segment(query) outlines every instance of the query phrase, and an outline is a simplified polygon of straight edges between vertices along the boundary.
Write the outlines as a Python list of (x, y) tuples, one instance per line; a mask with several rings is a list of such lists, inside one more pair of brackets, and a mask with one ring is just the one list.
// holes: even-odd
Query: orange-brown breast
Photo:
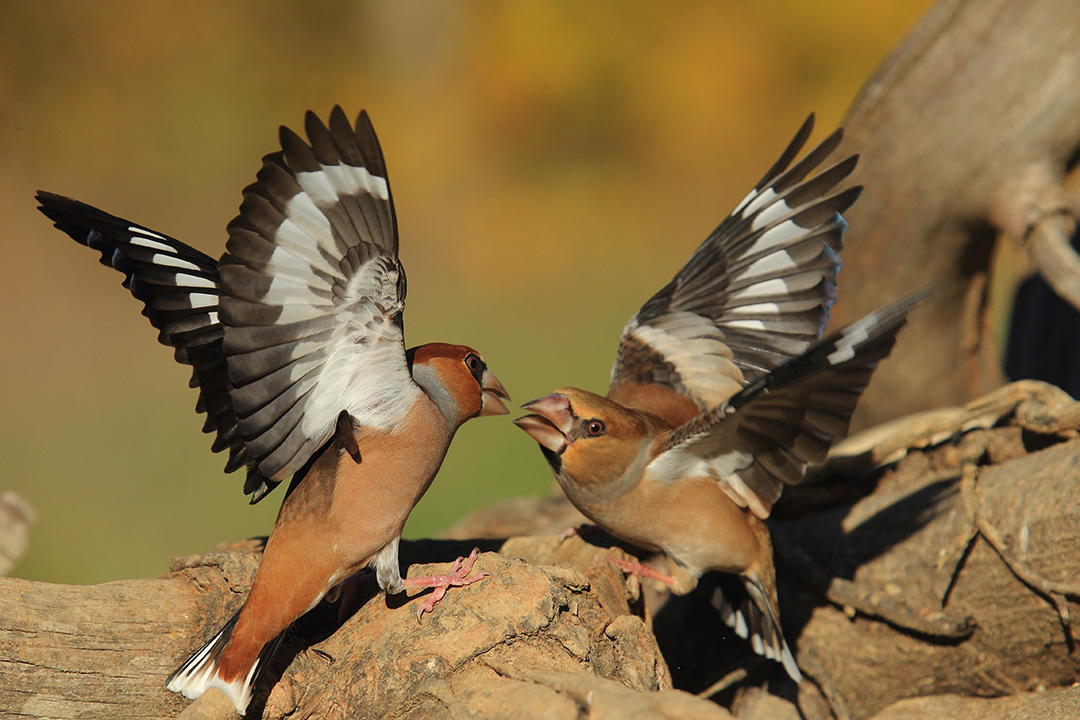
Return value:
[(230, 678), (229, 668), (247, 671), (261, 648), (322, 597), (336, 583), (367, 565), (380, 549), (400, 534), (409, 513), (433, 480), (452, 438), (452, 430), (427, 396), (422, 394), (401, 424), (393, 432), (361, 429), (355, 435), (362, 459), (358, 465), (348, 452), (340, 452), (336, 442), (329, 444), (283, 502), (250, 593), (221, 662), (222, 677)]
[(697, 577), (711, 569), (737, 574), (756, 569), (764, 563), (771, 565), (771, 550), (765, 525), (747, 509), (738, 507), (720, 488), (716, 481), (708, 478), (687, 478), (674, 483), (662, 483), (645, 477), (635, 487), (607, 503), (604, 509), (590, 509), (601, 516), (596, 520), (615, 535), (631, 543), (650, 550), (661, 550), (677, 558), (686, 567), (691, 578), (675, 591), (682, 594), (695, 587)]

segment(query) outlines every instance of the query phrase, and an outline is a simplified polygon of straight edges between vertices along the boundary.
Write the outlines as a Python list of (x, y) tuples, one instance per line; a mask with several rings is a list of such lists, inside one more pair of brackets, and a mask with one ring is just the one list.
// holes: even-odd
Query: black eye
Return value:
[(604, 434), (606, 429), (605, 424), (600, 420), (595, 418), (588, 421), (585, 426), (586, 434), (591, 437), (598, 437)]
[(471, 373), (475, 374), (483, 371), (484, 367), (483, 361), (475, 354), (470, 353), (470, 354), (466, 356), (465, 361), (466, 366)]

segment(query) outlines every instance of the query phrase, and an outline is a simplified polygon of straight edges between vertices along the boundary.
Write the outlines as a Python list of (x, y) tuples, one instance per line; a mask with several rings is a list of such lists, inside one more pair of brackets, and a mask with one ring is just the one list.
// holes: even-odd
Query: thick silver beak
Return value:
[(504, 415), (510, 412), (502, 400), (509, 400), (509, 395), (501, 383), (488, 368), (481, 377), (482, 405), (478, 416)]

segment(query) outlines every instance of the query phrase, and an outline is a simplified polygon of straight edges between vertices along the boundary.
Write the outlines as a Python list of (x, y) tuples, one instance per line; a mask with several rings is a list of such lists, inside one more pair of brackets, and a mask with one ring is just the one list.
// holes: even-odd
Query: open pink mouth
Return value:
[(568, 437), (573, 428), (574, 418), (568, 398), (560, 393), (554, 393), (523, 405), (522, 409), (533, 413), (514, 420), (515, 424), (531, 436), (545, 449), (556, 454), (561, 454), (572, 441)]

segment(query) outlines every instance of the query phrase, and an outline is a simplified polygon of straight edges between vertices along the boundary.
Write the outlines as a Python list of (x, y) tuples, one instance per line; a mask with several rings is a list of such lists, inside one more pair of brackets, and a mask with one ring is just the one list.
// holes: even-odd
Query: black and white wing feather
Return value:
[(404, 351), (402, 324), (406, 285), (399, 257), (396, 223), (383, 155), (366, 112), (352, 126), (339, 106), (334, 108), (327, 127), (310, 111), (306, 118), (307, 143), (287, 128), (280, 129), (282, 151), (266, 156), (255, 183), (245, 189), (239, 216), (230, 224), (227, 251), (219, 262), (175, 240), (77, 202), (46, 193), (38, 193), (42, 211), (73, 238), (102, 252), (102, 261), (125, 273), (125, 284), (147, 306), (144, 312), (159, 331), (161, 341), (176, 348), (176, 359), (194, 366), (193, 384), (201, 389), (198, 409), (208, 414), (205, 431), (218, 433), (213, 449), (232, 448), (226, 471), (249, 467), (245, 490), (255, 502), (302, 467), (332, 435), (343, 410), (359, 425), (388, 429), (402, 418), (420, 391), (411, 378)]
[(227, 250), (220, 263), (221, 313), (233, 408), (252, 465), (245, 491), (263, 492), (300, 470), (334, 431), (340, 412), (348, 412), (357, 425), (388, 429), (401, 419), (420, 391), (411, 379), (404, 352), (402, 320), (405, 298), (405, 274), (397, 256), (396, 223), (383, 155), (366, 112), (352, 126), (339, 106), (333, 109), (328, 127), (311, 111), (306, 115), (307, 144), (287, 128), (280, 129), (282, 151), (266, 156), (255, 183), (246, 188), (239, 216), (230, 223)]
[(878, 363), (889, 355), (911, 309), (932, 292), (924, 288), (866, 316), (812, 347), (809, 351), (754, 381), (724, 404), (689, 421), (675, 430), (663, 450), (646, 470), (660, 480), (674, 481), (686, 477), (714, 477), (738, 505), (750, 508), (759, 517), (766, 518), (785, 485), (798, 484), (804, 477), (808, 464), (823, 462), (832, 444), (846, 435), (857, 403)]
[(102, 264), (117, 269), (125, 275), (123, 283), (144, 305), (143, 313), (159, 332), (158, 341), (174, 348), (175, 360), (193, 367), (191, 387), (200, 389), (197, 411), (207, 413), (203, 431), (216, 434), (213, 451), (230, 448), (229, 470), (243, 466), (247, 458), (229, 398), (226, 366), (222, 348), (223, 330), (219, 315), (218, 262), (211, 257), (179, 241), (67, 197), (40, 191), (36, 195), (40, 211), (52, 220), (55, 226), (80, 243), (100, 252)]
[(847, 224), (841, 216), (856, 200), (862, 188), (853, 186), (832, 195), (827, 194), (854, 169), (858, 156), (851, 156), (807, 178), (838, 146), (843, 134), (838, 129), (796, 163), (792, 164), (814, 128), (812, 114), (771, 169), (694, 253), (674, 278), (642, 307), (623, 329), (608, 397), (631, 405), (634, 386), (656, 385), (692, 400), (701, 411), (715, 407), (744, 387), (803, 352), (820, 339), (836, 296), (835, 279), (842, 263), (838, 253)]

